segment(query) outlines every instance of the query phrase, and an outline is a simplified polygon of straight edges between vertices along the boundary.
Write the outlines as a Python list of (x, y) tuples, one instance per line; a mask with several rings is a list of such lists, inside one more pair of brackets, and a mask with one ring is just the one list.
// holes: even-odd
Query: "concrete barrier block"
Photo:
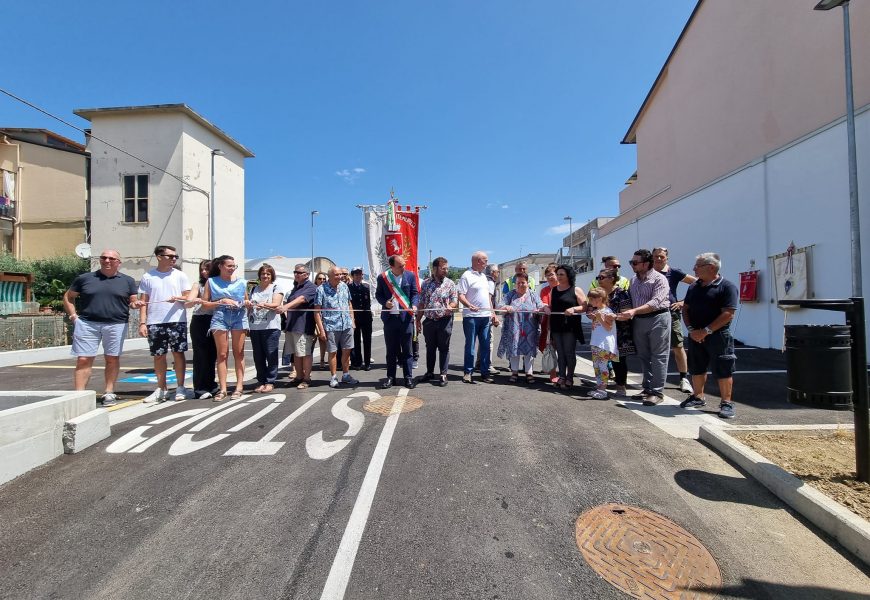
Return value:
[(97, 409), (64, 422), (63, 439), (64, 453), (71, 454), (79, 452), (92, 445), (110, 436), (111, 432), (108, 410), (103, 409)]
[(49, 430), (34, 436), (18, 440), (0, 448), (0, 484), (7, 482), (63, 454), (62, 447), (55, 442), (59, 437), (57, 431)]

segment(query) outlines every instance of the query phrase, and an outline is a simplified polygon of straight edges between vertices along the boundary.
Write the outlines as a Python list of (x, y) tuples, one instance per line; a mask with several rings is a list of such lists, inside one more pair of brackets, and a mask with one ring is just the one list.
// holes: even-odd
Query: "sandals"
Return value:
[(517, 383), (518, 380), (517, 373), (512, 373), (508, 379), (508, 382), (511, 383)]
[(231, 400), (237, 400), (242, 398), (243, 392), (242, 390), (235, 390), (230, 397)]
[(309, 386), (309, 381), (304, 380), (298, 383), (297, 389), (307, 389)]
[(266, 384), (262, 386), (261, 393), (268, 393), (273, 391), (275, 387), (271, 384)]
[(526, 383), (531, 384), (535, 383), (535, 379), (534, 375), (530, 374), (527, 374), (526, 377)]
[(266, 390), (263, 388), (267, 387), (264, 385), (260, 385), (253, 390), (254, 393), (262, 393)]
[(226, 399), (227, 393), (225, 390), (221, 390), (214, 394), (213, 399), (212, 397), (213, 402), (220, 402)]

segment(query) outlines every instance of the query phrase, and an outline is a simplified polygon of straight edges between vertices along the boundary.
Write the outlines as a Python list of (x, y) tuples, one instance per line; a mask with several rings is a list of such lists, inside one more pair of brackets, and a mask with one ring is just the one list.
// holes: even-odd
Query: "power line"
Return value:
[(189, 190), (199, 192), (209, 197), (209, 193), (201, 188), (186, 181), (182, 178), (127, 151), (97, 136), (87, 132), (83, 129), (12, 93), (5, 89), (0, 88), (0, 92), (21, 103), (80, 132), (86, 136), (99, 141), (113, 149), (118, 151), (143, 163), (175, 179)]

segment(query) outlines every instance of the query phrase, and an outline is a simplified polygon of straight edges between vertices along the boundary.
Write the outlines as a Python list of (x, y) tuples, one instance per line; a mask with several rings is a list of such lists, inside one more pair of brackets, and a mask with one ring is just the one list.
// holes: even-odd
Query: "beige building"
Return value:
[[(814, 11), (816, 0), (747, 2), (700, 0), (627, 130), (622, 143), (636, 145), (637, 170), (619, 196), (619, 215), (601, 227), (594, 251), (598, 261), (604, 255), (616, 255), (625, 263), (637, 248), (669, 247), (670, 264), (689, 272), (697, 254), (713, 250), (723, 257), (722, 275), (737, 283), (741, 272), (753, 271), (758, 278), (757, 297), (742, 302), (732, 327), (736, 339), (754, 346), (781, 347), (785, 314), (778, 308), (775, 260), (791, 246), (806, 248), (807, 297), (845, 298), (850, 296), (850, 219), (842, 9)], [(870, 185), (870, 40), (870, 2), (850, 3), (859, 199), (862, 205), (861, 220), (863, 281), (870, 277), (870, 212), (866, 208)], [(797, 309), (789, 313), (788, 324), (842, 322), (842, 314)], [(594, 271), (577, 280), (586, 286)]]
[(89, 240), (87, 171), (89, 158), (84, 146), (45, 129), (5, 128), (0, 130), (0, 168), (2, 172), (2, 190), (0, 204), (0, 248), (20, 258), (34, 259), (72, 253), (77, 245)]
[[(603, 236), (713, 181), (840, 118), (845, 113), (842, 9), (823, 12), (813, 10), (814, 1), (744, 2), (699, 0), (687, 23), (621, 142), (637, 146), (637, 170), (619, 196), (619, 216), (601, 228)], [(851, 12), (854, 100), (856, 109), (870, 104), (870, 15), (870, 4), (851, 2)]]
[(597, 217), (583, 224), (563, 238), (562, 246), (556, 256), (555, 262), (559, 264), (571, 264), (578, 273), (589, 272), (595, 268), (594, 255), (596, 242), (601, 227), (612, 219), (608, 217)]

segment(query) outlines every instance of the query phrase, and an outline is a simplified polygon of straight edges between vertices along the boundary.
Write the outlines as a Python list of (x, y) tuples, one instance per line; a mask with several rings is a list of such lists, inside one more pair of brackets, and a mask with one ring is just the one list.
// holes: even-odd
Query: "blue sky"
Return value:
[[(445, 255), (454, 266), (467, 265), (472, 251), (484, 248), (495, 263), (529, 252), (556, 252), (561, 238), (552, 231), (570, 214), (578, 225), (593, 217), (618, 214), (618, 192), (636, 167), (634, 147), (619, 144), (693, 8), (696, 0), (563, 0), (530, 3), (513, 0), (384, 0), (319, 2), (252, 2), (248, 6), (222, 1), (76, 2), (56, 1), (14, 3), (4, 7), (4, 40), (14, 59), (5, 63), (3, 87), (85, 128), (88, 124), (72, 114), (74, 108), (185, 102), (257, 154), (246, 163), (246, 256), (306, 256), (310, 251), (310, 210), (321, 211), (315, 222), (316, 253), (350, 266), (363, 263), (362, 216), (356, 204), (385, 202), (393, 187), (403, 204), (426, 204), (420, 240), (421, 257)], [(0, 99), (0, 126), (46, 127), (79, 141), (82, 135), (2, 95)]]

